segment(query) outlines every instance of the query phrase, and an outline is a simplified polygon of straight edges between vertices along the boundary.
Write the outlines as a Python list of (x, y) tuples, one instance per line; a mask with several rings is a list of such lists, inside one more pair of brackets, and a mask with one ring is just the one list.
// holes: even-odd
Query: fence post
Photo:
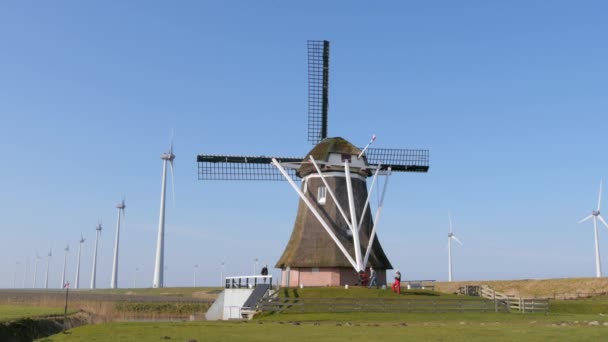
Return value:
[(498, 312), (498, 309), (496, 297), (496, 293), (497, 292), (493, 291), (493, 295), (494, 301), (495, 312)]
[(510, 312), (511, 307), (510, 304), (510, 297), (507, 297), (507, 312)]

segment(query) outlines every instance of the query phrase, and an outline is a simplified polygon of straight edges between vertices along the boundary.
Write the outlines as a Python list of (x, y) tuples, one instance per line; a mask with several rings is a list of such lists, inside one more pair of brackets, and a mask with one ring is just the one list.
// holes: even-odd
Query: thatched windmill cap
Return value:
[[(297, 175), (301, 178), (316, 172), (315, 168), (310, 162), (309, 156), (313, 156), (315, 160), (320, 161), (328, 162), (331, 154), (335, 154), (347, 156), (354, 158), (361, 153), (361, 150), (348, 141), (340, 137), (335, 137), (331, 138), (325, 138), (310, 151), (303, 160), (303, 163), (297, 171)], [(369, 170), (365, 168), (353, 168), (352, 172), (356, 172), (362, 176), (366, 177), (370, 176)], [(343, 167), (321, 166), (321, 171), (343, 171)], [(366, 166), (367, 164), (367, 160), (365, 156), (361, 156)]]

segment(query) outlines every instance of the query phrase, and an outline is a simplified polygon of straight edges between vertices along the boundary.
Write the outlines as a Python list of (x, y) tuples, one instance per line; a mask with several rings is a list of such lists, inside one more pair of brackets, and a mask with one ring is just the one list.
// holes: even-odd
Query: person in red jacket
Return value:
[(398, 269), (395, 274), (393, 286), (392, 284), (392, 291), (397, 293), (400, 294), (400, 290), (401, 286), (400, 287), (401, 278), (401, 274)]

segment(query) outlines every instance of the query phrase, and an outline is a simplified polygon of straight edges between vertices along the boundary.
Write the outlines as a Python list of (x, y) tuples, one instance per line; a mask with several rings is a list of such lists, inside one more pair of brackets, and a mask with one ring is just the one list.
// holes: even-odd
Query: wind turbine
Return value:
[(161, 187), (160, 210), (158, 231), (156, 252), (153, 284), (153, 288), (160, 288), (164, 287), (164, 240), (165, 208), (166, 186), (167, 164), (168, 162), (170, 164), (172, 177), (172, 182), (173, 200), (174, 202), (174, 192), (173, 161), (176, 157), (173, 153), (173, 137), (171, 141), (169, 152), (161, 154), (161, 160), (163, 160), (163, 166)]
[(64, 262), (62, 274), (61, 279), (60, 289), (64, 288), (65, 284), (67, 262), (67, 258), (69, 250), (69, 245), (66, 245), (65, 249), (64, 247)]
[(600, 185), (598, 198), (598, 202), (597, 209), (592, 211), (590, 215), (586, 217), (578, 222), (581, 223), (590, 219), (593, 218), (594, 227), (595, 245), (596, 269), (596, 277), (601, 277), (601, 262), (600, 258), (599, 245), (597, 224), (597, 220), (600, 220), (603, 225), (608, 229), (608, 225), (601, 215), (600, 213), (602, 190), (602, 181), (600, 181)]
[(17, 287), (16, 282), (17, 284), (17, 275), (20, 263), (20, 261), (16, 261), (15, 263), (15, 267), (13, 281), (13, 288), (16, 289)]
[(25, 268), (23, 279), (23, 284), (22, 288), (26, 289), (26, 280), (28, 276), (29, 271), (29, 267), (30, 261), (29, 257), (30, 256), (26, 257)]
[(117, 211), (118, 209), (117, 216), (117, 220), (116, 233), (113, 264), (111, 283), (109, 287), (113, 288), (117, 288), (118, 259), (119, 237), (120, 232), (121, 214), (124, 219), (124, 210), (126, 207), (124, 197), (122, 202), (116, 205)]
[(197, 263), (195, 266), (194, 264), (193, 279), (193, 287), (196, 287), (197, 281), (196, 283), (197, 279), (197, 273), (199, 265)]
[(454, 240), (462, 246), (462, 242), (455, 236), (453, 232), (452, 221), (451, 213), (449, 211), (448, 214), (450, 229), (448, 235), (448, 268), (449, 272), (448, 277), (448, 281), (451, 282), (452, 280), (452, 267), (451, 248), (451, 241)]
[(48, 289), (48, 279), (49, 273), (50, 263), (52, 256), (52, 250), (49, 250), (49, 252), (47, 256), (47, 262), (45, 278), (45, 289)]
[(41, 258), (37, 252), (36, 254), (35, 265), (34, 276), (32, 288), (35, 288), (36, 286), (37, 274), (38, 264), (41, 260)]
[(97, 233), (96, 234), (95, 246), (94, 250), (93, 263), (92, 270), (91, 283), (90, 288), (95, 290), (96, 286), (96, 270), (97, 262), (96, 264), (97, 258), (98, 242), (102, 229), (102, 225), (103, 224), (99, 223), (96, 228)]
[(74, 288), (77, 289), (79, 288), (79, 281), (80, 267), (81, 253), (82, 245), (85, 241), (81, 233), (81, 239), (79, 240), (79, 244), (78, 253), (76, 270), (75, 277), (75, 281)]

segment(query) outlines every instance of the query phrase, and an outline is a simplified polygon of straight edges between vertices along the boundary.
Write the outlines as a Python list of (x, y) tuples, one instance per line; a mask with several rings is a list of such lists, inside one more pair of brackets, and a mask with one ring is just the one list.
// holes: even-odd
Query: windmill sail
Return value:
[(308, 43), (308, 141), (315, 145), (327, 137), (328, 107), (329, 106), (328, 97), (329, 65), (329, 41), (323, 41), (309, 40)]
[(370, 165), (376, 165), (380, 164), (383, 170), (388, 169), (389, 166), (393, 172), (428, 172), (429, 166), (429, 150), (413, 149), (396, 149), (374, 148), (368, 148), (364, 155), (366, 156), (367, 160)]
[[(233, 156), (211, 155), (198, 155), (197, 159), (198, 165), (198, 180), (249, 180), (282, 181), (286, 180), (281, 174), (271, 163), (273, 157), (259, 156)], [(282, 163), (300, 163), (303, 158), (292, 158), (274, 157)], [(300, 180), (296, 174), (295, 170), (288, 170), (293, 180)]]

